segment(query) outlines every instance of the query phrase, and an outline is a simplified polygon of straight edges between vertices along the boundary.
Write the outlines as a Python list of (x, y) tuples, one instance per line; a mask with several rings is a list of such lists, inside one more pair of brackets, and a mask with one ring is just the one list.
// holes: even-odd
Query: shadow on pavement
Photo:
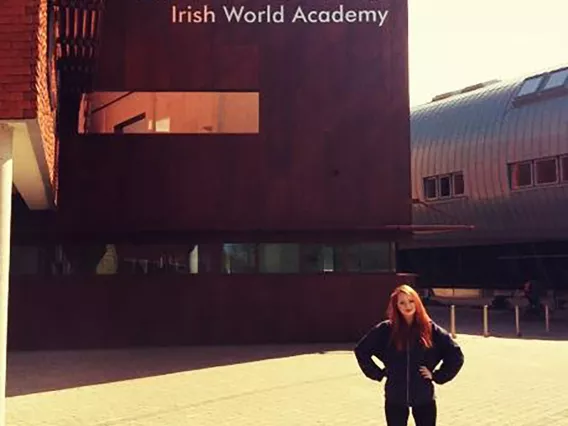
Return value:
[(149, 377), (265, 360), (289, 357), (313, 353), (323, 353), (328, 351), (349, 349), (348, 345), (328, 344), (315, 344), (311, 345), (294, 345), (184, 347), (108, 350), (68, 351), (9, 352), (6, 396), (12, 397), (38, 393)]
[[(7, 396), (12, 397), (38, 393), (163, 375), (265, 360), (283, 358), (309, 354), (326, 353), (352, 350), (354, 342), (348, 342), (341, 344), (312, 344), (229, 346), (214, 346), (139, 348), (111, 350), (15, 352), (8, 353)], [(564, 318), (552, 316), (550, 322), (550, 332), (546, 333), (544, 319), (521, 320), (521, 337), (516, 336), (514, 311), (489, 309), (489, 336), (502, 338), (543, 340), (568, 341), (568, 318)], [(456, 311), (456, 330), (458, 335), (483, 335), (483, 312), (481, 308), (463, 307), (457, 306)], [(428, 312), (435, 321), (446, 329), (450, 330), (450, 308), (446, 306), (427, 306)]]

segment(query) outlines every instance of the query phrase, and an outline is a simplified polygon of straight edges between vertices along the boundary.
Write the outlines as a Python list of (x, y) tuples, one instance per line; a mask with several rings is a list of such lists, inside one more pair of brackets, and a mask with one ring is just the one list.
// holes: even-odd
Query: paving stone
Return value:
[[(111, 351), (9, 353), (7, 426), (123, 426), (223, 425), (240, 426), (349, 425), (368, 426), (383, 425), (383, 385), (366, 379), (359, 370), (349, 345), (314, 345), (170, 348)], [(437, 387), (439, 419), (438, 426), (542, 426), (568, 426), (566, 363), (568, 356), (568, 342), (559, 331), (555, 339), (483, 337), (478, 335), (458, 334), (458, 341), (463, 348), (466, 360), (462, 371), (454, 381)], [(411, 418), (408, 426), (415, 426)]]

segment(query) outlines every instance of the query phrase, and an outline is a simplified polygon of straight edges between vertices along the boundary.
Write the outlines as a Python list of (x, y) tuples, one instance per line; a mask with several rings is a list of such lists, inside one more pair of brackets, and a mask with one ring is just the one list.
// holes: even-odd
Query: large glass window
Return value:
[(11, 253), (11, 275), (184, 275), (201, 273), (252, 274), (266, 273), (283, 274), (311, 274), (341, 272), (363, 273), (372, 272), (389, 272), (394, 270), (394, 244), (388, 241), (380, 241), (368, 243), (351, 244), (297, 243), (245, 243), (205, 244), (200, 246), (192, 244), (124, 243), (106, 244), (100, 243), (39, 246), (14, 246)]
[(538, 160), (535, 162), (536, 176), (536, 183), (539, 184), (554, 183), (558, 181), (557, 176), (557, 163), (556, 158), (551, 158), (549, 159)]
[(84, 243), (80, 244), (63, 244), (40, 246), (14, 246), (11, 251), (11, 267), (10, 274), (15, 275), (74, 275), (78, 274), (85, 275), (141, 274), (145, 275), (158, 274), (183, 274), (198, 273), (198, 249), (197, 245), (181, 244), (142, 244), (120, 243), (115, 244)]
[(260, 92), (95, 92), (86, 95), (82, 107), (85, 111), (85, 117), (86, 127), (80, 124), (79, 131), (95, 134), (114, 133), (126, 133), (143, 134), (154, 133), (199, 134), (207, 133), (222, 134), (259, 134)]

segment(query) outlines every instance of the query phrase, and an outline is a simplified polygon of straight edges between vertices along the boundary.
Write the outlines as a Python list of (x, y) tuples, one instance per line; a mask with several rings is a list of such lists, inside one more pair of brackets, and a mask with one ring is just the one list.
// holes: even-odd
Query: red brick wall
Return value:
[[(37, 11), (38, 23), (36, 38), (37, 44), (35, 89), (37, 102), (37, 116), (41, 133), (45, 158), (48, 167), (50, 183), (55, 189), (56, 171), (55, 163), (57, 141), (54, 128), (55, 112), (51, 109), (48, 79), (48, 67), (54, 63), (48, 64), (47, 49), (47, 29), (48, 23), (47, 0), (40, 0)], [(30, 0), (34, 3), (38, 0)]]
[(54, 130), (54, 114), (49, 103), (47, 62), (47, 0), (3, 0), (0, 18), (0, 119), (8, 119), (17, 120), (37, 118), (40, 126), (45, 156), (49, 172), (49, 178), (52, 185), (54, 184), (54, 172), (56, 140)]
[(37, 38), (39, 18), (38, 11), (39, 0), (3, 0), (0, 18), (0, 119), (23, 119), (36, 117), (35, 73), (38, 53), (37, 48)]

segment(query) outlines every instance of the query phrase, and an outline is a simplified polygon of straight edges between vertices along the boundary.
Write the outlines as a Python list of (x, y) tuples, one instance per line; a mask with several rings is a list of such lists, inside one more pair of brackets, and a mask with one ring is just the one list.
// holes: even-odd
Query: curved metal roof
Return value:
[[(413, 198), (421, 201), (413, 207), (413, 223), (417, 225), (450, 224), (468, 224), (477, 227), (474, 231), (462, 232), (417, 238), (415, 245), (426, 244), (454, 245), (557, 238), (568, 238), (568, 185), (568, 181), (516, 190), (511, 190), (508, 164), (556, 156), (558, 163), (562, 163), (560, 156), (568, 154), (568, 79), (562, 88), (520, 98), (516, 97), (527, 78), (504, 82), (492, 82), (481, 89), (457, 94), (414, 108), (411, 113), (412, 181)], [(424, 199), (423, 178), (457, 172), (463, 173), (465, 185), (465, 196), (432, 201)], [(559, 165), (558, 175), (563, 173)]]

